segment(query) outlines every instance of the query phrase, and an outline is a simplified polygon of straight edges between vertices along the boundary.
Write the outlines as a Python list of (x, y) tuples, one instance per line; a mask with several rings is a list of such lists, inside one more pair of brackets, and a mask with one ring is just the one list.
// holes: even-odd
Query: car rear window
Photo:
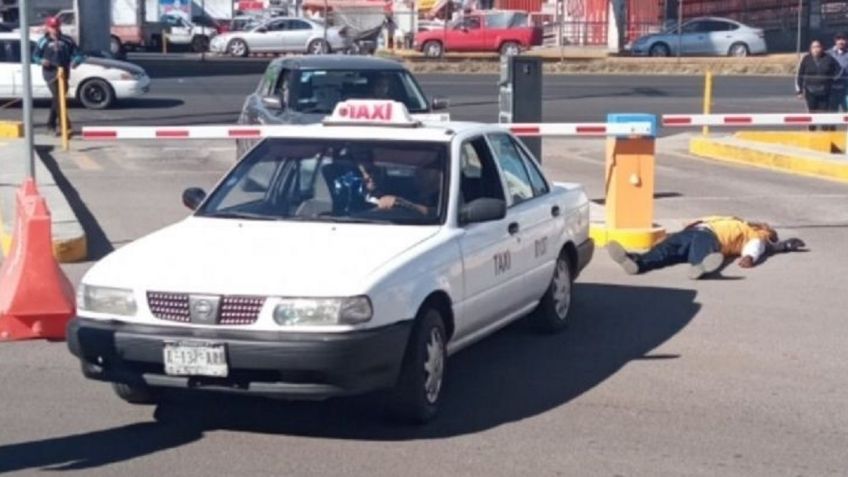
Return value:
[(408, 72), (400, 70), (393, 71), (321, 70), (305, 70), (299, 72), (294, 79), (293, 89), (289, 92), (292, 98), (290, 108), (303, 113), (330, 114), (338, 102), (350, 99), (390, 99), (403, 103), (410, 112), (415, 113), (427, 112), (428, 106), (425, 98), (420, 88)]

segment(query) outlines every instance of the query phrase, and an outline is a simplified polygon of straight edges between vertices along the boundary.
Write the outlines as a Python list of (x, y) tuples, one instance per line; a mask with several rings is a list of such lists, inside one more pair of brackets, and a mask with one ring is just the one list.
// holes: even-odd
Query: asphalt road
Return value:
[[(720, 279), (691, 282), (679, 266), (638, 277), (626, 276), (601, 252), (577, 282), (573, 325), (560, 336), (540, 336), (519, 322), (450, 359), (444, 413), (428, 427), (400, 427), (384, 422), (372, 396), (315, 403), (290, 403), (251, 398), (173, 393), (159, 407), (133, 407), (115, 398), (107, 385), (86, 381), (63, 343), (30, 342), (0, 344), (0, 473), (42, 474), (46, 471), (85, 475), (314, 475), (385, 476), (642, 475), (839, 476), (848, 470), (848, 419), (844, 398), (848, 392), (848, 323), (845, 319), (844, 283), (848, 282), (847, 185), (694, 159), (685, 154), (685, 137), (668, 137), (658, 144), (656, 217), (671, 229), (704, 214), (736, 214), (777, 224), (783, 234), (803, 236), (812, 252), (773, 257), (752, 271), (729, 266)], [(74, 155), (55, 154), (49, 165), (87, 227), (94, 258), (186, 216), (179, 193), (191, 185), (210, 187), (233, 162), (232, 144), (214, 141), (202, 144), (73, 143)], [(655, 105), (650, 96), (603, 96), (631, 90), (626, 78), (560, 78), (558, 114), (578, 121), (631, 100), (642, 109)], [(595, 201), (603, 198), (603, 141), (546, 141), (544, 167), (553, 179), (581, 182)], [(168, 110), (117, 110), (125, 122), (179, 118), (173, 110), (202, 106), (228, 114), (226, 105), (243, 95), (234, 75), (203, 81), (203, 95), (177, 78), (160, 81), (172, 100), (185, 102)], [(485, 77), (425, 77), (428, 88), (470, 102), (492, 98), (481, 91)], [(678, 78), (655, 78), (644, 84), (667, 92), (662, 100), (683, 110), (700, 100)], [(759, 88), (745, 80), (727, 91), (728, 104), (742, 104), (741, 85), (778, 97), (782, 82), (771, 80)], [(75, 284), (90, 266), (90, 262), (62, 267)], [(453, 110), (456, 115), (475, 114), (472, 109), (496, 106), (470, 105)]]
[[(264, 64), (256, 61), (215, 63), (202, 67), (206, 74), (199, 76), (193, 66), (198, 63), (154, 62), (142, 58), (137, 60), (153, 77), (152, 91), (144, 97), (122, 101), (113, 109), (102, 111), (87, 111), (77, 105), (70, 110), (74, 126), (113, 124), (136, 125), (170, 125), (232, 123), (237, 119), (246, 95), (256, 88)], [(544, 78), (543, 108), (544, 120), (550, 122), (603, 121), (608, 113), (696, 113), (702, 110), (703, 78), (688, 76), (643, 76), (549, 75)], [(794, 98), (792, 80), (786, 77), (740, 77), (716, 77), (714, 89), (714, 112), (791, 112), (803, 110), (804, 104)], [(452, 116), (457, 119), (490, 122), (498, 120), (497, 77), (493, 75), (459, 74), (424, 74), (417, 77), (428, 96), (440, 95), (450, 98)], [(40, 101), (35, 116), (37, 125), (46, 122), (48, 104)], [(0, 111), (0, 119), (19, 118), (21, 109), (14, 106)]]

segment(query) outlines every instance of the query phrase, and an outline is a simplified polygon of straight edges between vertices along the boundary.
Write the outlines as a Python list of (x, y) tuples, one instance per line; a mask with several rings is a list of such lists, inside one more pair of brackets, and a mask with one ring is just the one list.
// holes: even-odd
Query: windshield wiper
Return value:
[(393, 224), (394, 222), (390, 220), (383, 219), (361, 218), (352, 217), (346, 216), (339, 217), (329, 216), (322, 216), (317, 218), (319, 222), (320, 221), (324, 221), (336, 223), (351, 223), (374, 224)]
[(277, 220), (277, 218), (275, 217), (262, 214), (240, 211), (218, 211), (204, 214), (201, 217), (224, 218), (249, 219), (250, 220)]

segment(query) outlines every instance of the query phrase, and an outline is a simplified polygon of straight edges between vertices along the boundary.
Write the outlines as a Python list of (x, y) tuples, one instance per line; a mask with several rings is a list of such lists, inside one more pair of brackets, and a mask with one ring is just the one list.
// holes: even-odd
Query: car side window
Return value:
[(483, 136), (481, 136), (463, 143), (460, 148), (460, 192), (459, 197), (461, 205), (469, 203), (481, 198), (490, 198), (504, 200), (504, 194), (500, 177), (489, 147)]
[(528, 172), (533, 192), (536, 197), (543, 195), (549, 192), (549, 187), (536, 161), (517, 143), (515, 138), (509, 138), (521, 157)]
[(697, 33), (705, 31), (705, 28), (703, 22), (694, 22), (686, 24), (682, 27), (682, 33)]
[(289, 25), (289, 29), (292, 30), (308, 30), (312, 28), (310, 24), (306, 22), (299, 20), (291, 20)]
[(270, 23), (267, 27), (268, 32), (269, 31), (284, 31), (289, 29), (288, 26), (288, 22), (284, 20), (280, 21), (278, 21)]
[(489, 134), (489, 138), (494, 154), (496, 160), (499, 165), (504, 177), (508, 193), (511, 199), (512, 205), (516, 205), (533, 198), (534, 194), (530, 178), (523, 160), (508, 134)]
[(718, 21), (707, 21), (709, 22), (704, 22), (705, 26), (704, 30), (710, 32), (714, 32), (729, 31), (731, 24), (726, 22)]

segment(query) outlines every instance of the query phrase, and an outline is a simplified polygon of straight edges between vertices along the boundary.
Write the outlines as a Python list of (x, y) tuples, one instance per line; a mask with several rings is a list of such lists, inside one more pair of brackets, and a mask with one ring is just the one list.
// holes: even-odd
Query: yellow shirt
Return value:
[(751, 227), (747, 222), (735, 217), (711, 216), (702, 219), (698, 222), (710, 228), (716, 236), (721, 246), (721, 253), (728, 257), (741, 255), (744, 247), (753, 240), (758, 240), (767, 241), (770, 233), (768, 230)]

